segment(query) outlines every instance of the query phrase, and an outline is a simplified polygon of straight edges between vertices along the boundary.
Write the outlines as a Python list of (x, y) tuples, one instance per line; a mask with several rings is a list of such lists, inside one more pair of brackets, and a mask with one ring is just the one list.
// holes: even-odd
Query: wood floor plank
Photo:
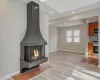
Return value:
[[(28, 73), (24, 74), (19, 74), (19, 75), (12, 77), (16, 80), (100, 80), (100, 67), (99, 69), (97, 65), (90, 64), (82, 61), (84, 59), (84, 55), (80, 53), (81, 54), (68, 52), (57, 51), (59, 52), (50, 53), (49, 58), (49, 62), (45, 64), (44, 64), (40, 67), (35, 69), (35, 71), (32, 71)], [(20, 76), (20, 79), (16, 78), (19, 76)], [(47, 67), (50, 66), (52, 67)]]
[(32, 79), (30, 80), (100, 80), (100, 70), (97, 65), (90, 64), (83, 62), (82, 61), (83, 57), (84, 59), (84, 55), (80, 54), (72, 53), (68, 52), (64, 52), (60, 51), (59, 52), (55, 52), (50, 54), (49, 57), (50, 55), (49, 59), (49, 63), (48, 64), (53, 67), (49, 70), (47, 71), (46, 71)]

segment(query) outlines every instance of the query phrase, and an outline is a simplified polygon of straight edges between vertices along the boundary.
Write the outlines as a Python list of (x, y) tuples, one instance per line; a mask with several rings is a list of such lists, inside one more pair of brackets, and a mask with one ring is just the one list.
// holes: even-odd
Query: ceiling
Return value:
[[(29, 3), (27, 2), (33, 1), (39, 4), (40, 5), (40, 9), (44, 11), (49, 14), (50, 18), (50, 20), (56, 19), (61, 17), (73, 15), (72, 11), (73, 12), (76, 12), (73, 14), (80, 13), (86, 11), (87, 11), (98, 8), (99, 6), (100, 8), (100, 0), (45, 0), (42, 2), (39, 0), (20, 0), (26, 3)], [(50, 13), (53, 12), (53, 14)]]
[(49, 14), (51, 14), (51, 12), (59, 13), (55, 11), (57, 10), (55, 10), (42, 2), (39, 0), (20, 0), (22, 1), (26, 3), (26, 4), (30, 2), (31, 1), (33, 1), (39, 4), (40, 8), (40, 10), (41, 10)]
[(100, 0), (45, 0), (43, 3), (47, 4), (48, 6), (54, 9), (58, 12), (61, 13), (65, 12), (76, 9), (82, 7), (95, 3), (99, 1)]
[[(82, 12), (90, 11), (91, 13), (91, 10), (96, 10), (94, 9), (100, 8), (100, 0), (46, 0), (42, 2), (39, 0), (20, 0), (26, 3), (31, 2), (29, 1), (33, 1), (39, 4), (40, 8), (40, 10), (41, 10), (49, 14), (50, 18), (50, 24), (51, 26), (60, 27), (66, 27), (64, 26), (68, 27), (66, 26), (80, 25), (85, 23), (86, 22), (93, 22), (98, 20), (98, 19), (97, 17), (87, 18), (77, 20), (71, 21), (66, 19), (71, 16), (76, 15), (75, 17), (79, 16), (76, 14), (79, 13), (83, 13), (84, 16), (84, 13)], [(54, 13), (51, 13), (52, 12)], [(73, 12), (75, 13), (72, 13)], [(67, 24), (64, 24), (65, 23)]]

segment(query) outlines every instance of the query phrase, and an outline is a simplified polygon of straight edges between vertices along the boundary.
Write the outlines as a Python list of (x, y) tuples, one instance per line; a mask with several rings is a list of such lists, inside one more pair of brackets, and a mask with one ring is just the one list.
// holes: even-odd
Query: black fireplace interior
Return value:
[(25, 53), (24, 58), (25, 56), (25, 61), (30, 62), (32, 62), (40, 59), (45, 58), (44, 49), (43, 45), (38, 45), (34, 46), (25, 46)]

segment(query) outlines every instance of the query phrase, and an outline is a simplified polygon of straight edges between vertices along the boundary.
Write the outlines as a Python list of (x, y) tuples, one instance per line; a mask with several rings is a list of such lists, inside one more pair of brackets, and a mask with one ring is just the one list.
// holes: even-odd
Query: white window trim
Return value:
[[(65, 43), (70, 44), (80, 44), (81, 41), (80, 36), (74, 36), (73, 33), (74, 35), (74, 30), (79, 30), (80, 32), (80, 29), (69, 29), (65, 30)], [(72, 31), (72, 42), (67, 42), (67, 38), (66, 40), (67, 37), (66, 32), (68, 31)], [(74, 42), (74, 37), (79, 37), (80, 41), (78, 42)], [(80, 34), (81, 36), (81, 31)]]
[[(76, 44), (80, 44), (80, 39), (81, 31), (79, 34), (79, 36), (73, 36), (73, 43)], [(74, 42), (74, 37), (79, 37), (79, 42)], [(80, 31), (80, 29), (73, 29), (73, 33), (74, 35), (74, 30), (79, 30)]]
[[(69, 30), (65, 30), (65, 43), (72, 44), (73, 42), (73, 29), (67, 29)], [(72, 31), (72, 42), (67, 42), (67, 37), (66, 32), (68, 31)]]

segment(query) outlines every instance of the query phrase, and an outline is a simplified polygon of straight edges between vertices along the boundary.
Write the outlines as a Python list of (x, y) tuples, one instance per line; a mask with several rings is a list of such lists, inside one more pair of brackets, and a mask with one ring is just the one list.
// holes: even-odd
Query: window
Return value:
[(80, 30), (67, 30), (66, 33), (67, 42), (72, 42), (76, 43), (80, 42)]
[(74, 42), (80, 42), (80, 30), (74, 30), (73, 32), (74, 38)]
[(67, 42), (72, 42), (72, 30), (68, 30), (70, 31), (66, 31), (67, 38)]

